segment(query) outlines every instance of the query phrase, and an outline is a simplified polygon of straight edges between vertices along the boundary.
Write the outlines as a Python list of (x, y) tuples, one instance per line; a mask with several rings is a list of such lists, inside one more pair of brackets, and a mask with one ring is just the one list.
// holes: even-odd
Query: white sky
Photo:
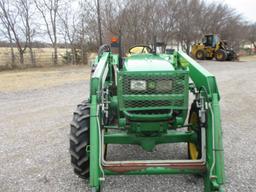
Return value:
[(235, 9), (241, 14), (242, 14), (247, 21), (252, 22), (256, 22), (256, 0), (212, 0), (215, 1), (221, 2), (225, 3), (231, 7)]

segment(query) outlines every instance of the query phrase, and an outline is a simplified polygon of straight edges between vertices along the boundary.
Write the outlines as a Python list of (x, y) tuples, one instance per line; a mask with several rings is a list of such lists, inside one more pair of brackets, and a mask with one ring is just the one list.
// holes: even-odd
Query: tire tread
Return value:
[(70, 148), (71, 164), (74, 170), (74, 173), (78, 175), (80, 178), (87, 179), (89, 176), (89, 157), (87, 153), (86, 152), (86, 148), (89, 144), (89, 137), (90, 115), (90, 107), (88, 101), (84, 101), (77, 105), (77, 108), (73, 114), (73, 119), (70, 124)]

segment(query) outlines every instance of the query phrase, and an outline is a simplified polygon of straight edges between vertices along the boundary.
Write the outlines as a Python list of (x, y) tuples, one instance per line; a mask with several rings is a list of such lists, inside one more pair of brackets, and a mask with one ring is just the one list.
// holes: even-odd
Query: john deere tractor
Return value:
[[(70, 149), (71, 161), (75, 174), (84, 179), (89, 179), (90, 190), (99, 192), (106, 177), (110, 175), (147, 175), (170, 174), (188, 174), (201, 175), (204, 180), (204, 192), (223, 191), (224, 177), (224, 161), (219, 101), (220, 97), (215, 77), (182, 51), (165, 54), (156, 53), (156, 49), (145, 45), (134, 46), (130, 49), (127, 57), (112, 53), (110, 46), (105, 45), (100, 48), (99, 53), (95, 61), (95, 69), (91, 74), (89, 98), (78, 104), (71, 123), (70, 142)], [(128, 160), (124, 161), (114, 160), (108, 160), (108, 144), (132, 144), (140, 146), (144, 150), (150, 152), (159, 144), (186, 143), (188, 153), (187, 158), (181, 159), (176, 158), (161, 160)], [(189, 92), (193, 99), (189, 103)], [(123, 151), (115, 151), (116, 154)]]
[(234, 50), (230, 48), (228, 48), (227, 43), (227, 42), (222, 40), (216, 35), (211, 34), (209, 35), (205, 35), (201, 43), (194, 44), (192, 47), (192, 51), (191, 52), (192, 56), (199, 60), (211, 60), (214, 58), (218, 61), (230, 61), (237, 60), (238, 57)]

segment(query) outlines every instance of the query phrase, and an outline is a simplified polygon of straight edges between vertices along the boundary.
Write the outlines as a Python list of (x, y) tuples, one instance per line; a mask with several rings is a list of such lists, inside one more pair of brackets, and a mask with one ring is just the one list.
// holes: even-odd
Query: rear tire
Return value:
[(81, 178), (86, 180), (89, 176), (89, 156), (87, 152), (86, 153), (86, 149), (90, 142), (89, 143), (90, 134), (89, 136), (90, 116), (90, 107), (88, 102), (87, 101), (83, 101), (82, 103), (78, 105), (76, 110), (73, 115), (73, 119), (70, 124), (71, 128), (70, 133), (70, 146), (71, 164), (73, 167), (75, 175), (76, 174)]

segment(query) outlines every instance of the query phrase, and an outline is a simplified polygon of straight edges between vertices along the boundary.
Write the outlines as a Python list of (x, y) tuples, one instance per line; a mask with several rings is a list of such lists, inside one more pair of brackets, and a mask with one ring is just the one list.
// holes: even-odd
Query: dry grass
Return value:
[(242, 61), (256, 61), (256, 55), (251, 55), (249, 56), (243, 56), (239, 57), (239, 60)]
[[(33, 51), (36, 62), (36, 65), (39, 66), (52, 65), (53, 63), (53, 49), (51, 48), (34, 48)], [(0, 66), (7, 66), (11, 64), (11, 59), (10, 48), (6, 47), (0, 47)], [(63, 48), (59, 48), (58, 51), (59, 64), (63, 64), (63, 57), (65, 54), (67, 50)], [(24, 65), (31, 65), (29, 50), (27, 49), (24, 55)], [(18, 65), (19, 61), (19, 56), (18, 51), (15, 47), (14, 52), (16, 57), (15, 61)]]
[(20, 91), (24, 90), (39, 89), (48, 88), (54, 86), (61, 85), (67, 83), (83, 80), (89, 79), (90, 70), (88, 66), (62, 66), (64, 67), (37, 68), (24, 70), (20, 70), (6, 71), (0, 72), (0, 92)]

